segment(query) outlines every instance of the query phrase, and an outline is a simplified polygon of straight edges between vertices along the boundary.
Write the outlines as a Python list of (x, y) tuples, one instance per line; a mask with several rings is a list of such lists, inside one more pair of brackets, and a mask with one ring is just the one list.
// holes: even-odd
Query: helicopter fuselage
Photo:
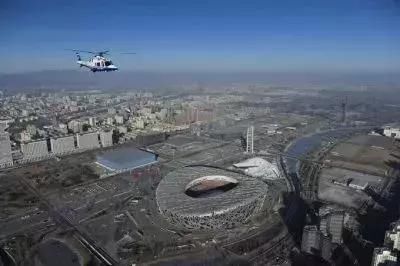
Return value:
[(115, 66), (112, 62), (112, 61), (105, 58), (101, 56), (96, 56), (89, 60), (90, 61), (79, 60), (78, 59), (77, 64), (83, 67), (89, 68), (92, 72), (106, 72), (115, 71), (119, 68)]

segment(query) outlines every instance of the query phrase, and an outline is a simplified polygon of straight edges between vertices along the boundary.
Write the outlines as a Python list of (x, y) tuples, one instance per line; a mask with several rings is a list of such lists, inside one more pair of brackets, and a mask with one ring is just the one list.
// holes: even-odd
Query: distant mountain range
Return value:
[(73, 90), (96, 89), (128, 89), (132, 88), (143, 89), (147, 88), (154, 89), (179, 86), (179, 87), (197, 84), (201, 84), (205, 86), (212, 85), (249, 84), (265, 84), (275, 86), (310, 87), (317, 87), (332, 88), (366, 86), (387, 88), (400, 87), (400, 73), (317, 73), (269, 72), (263, 73), (259, 72), (255, 73), (227, 73), (223, 72), (219, 73), (159, 72), (131, 72), (123, 71), (108, 73), (94, 73), (84, 70), (53, 70), (49, 71), (32, 72), (11, 74), (0, 74), (0, 90), (9, 90), (50, 89), (61, 90), (59, 89)]

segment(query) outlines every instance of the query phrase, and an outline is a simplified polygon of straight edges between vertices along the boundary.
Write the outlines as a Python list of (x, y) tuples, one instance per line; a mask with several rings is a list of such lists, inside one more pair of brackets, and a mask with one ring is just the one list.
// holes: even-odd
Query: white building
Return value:
[(37, 133), (37, 129), (35, 125), (27, 125), (26, 128), (26, 132), (27, 132), (31, 135), (35, 135)]
[(31, 140), (31, 134), (26, 131), (21, 131), (23, 132), (19, 133), (19, 137), (21, 141), (22, 142), (26, 142)]
[(89, 104), (95, 104), (96, 102), (96, 98), (90, 96), (88, 100)]
[(303, 234), (302, 238), (301, 249), (304, 252), (312, 254), (316, 251), (320, 251), (321, 239), (321, 233), (318, 229), (317, 226), (305, 226), (303, 230)]
[(48, 157), (49, 153), (48, 152), (47, 140), (42, 140), (40, 141), (30, 142), (21, 144), (21, 151), (23, 154), (23, 158), (27, 160), (34, 159), (39, 159)]
[(66, 134), (68, 133), (68, 129), (66, 124), (59, 124), (57, 128), (55, 129), (58, 131), (62, 133)]
[(96, 126), (96, 117), (90, 117), (88, 120), (88, 124), (93, 127)]
[[(2, 125), (6, 128), (10, 125), (8, 124), (15, 122), (15, 119), (11, 118), (8, 119), (0, 118), (0, 125)], [(10, 111), (10, 115), (12, 112), (13, 111)], [(16, 115), (18, 115), (17, 113)]]
[(22, 116), (28, 116), (29, 112), (27, 111), (29, 110), (23, 109), (21, 113)]
[(397, 265), (397, 259), (396, 255), (389, 250), (384, 248), (376, 248), (375, 247), (374, 252), (372, 263), (373, 266), (386, 265)]
[(74, 133), (78, 133), (82, 131), (82, 128), (83, 124), (79, 121), (75, 120), (71, 120), (73, 121), (68, 122), (68, 129), (72, 131)]
[(124, 120), (123, 116), (117, 115), (115, 115), (115, 118), (116, 124), (123, 124)]
[(249, 175), (253, 177), (259, 177), (263, 179), (271, 180), (278, 179), (280, 178), (280, 174), (277, 166), (260, 157), (253, 157), (255, 158), (250, 158), (242, 162), (237, 163), (232, 165), (234, 166), (241, 169), (248, 175)]
[(123, 126), (120, 126), (116, 129), (118, 129), (119, 133), (123, 133), (126, 134), (127, 132), (127, 127)]
[(101, 146), (104, 147), (108, 147), (113, 145), (113, 140), (112, 138), (113, 132), (112, 130), (110, 131), (104, 131), (100, 132), (100, 138)]
[(113, 117), (107, 117), (106, 122), (107, 125), (113, 125), (114, 120)]
[(73, 106), (71, 105), (67, 108), (71, 111), (69, 112), (78, 112), (79, 111), (79, 107), (77, 106)]
[(10, 141), (9, 134), (8, 132), (0, 132), (0, 167), (5, 167), (14, 165), (13, 164), (13, 162), (11, 150), (11, 145)]
[(115, 108), (108, 108), (108, 114), (115, 114), (116, 112)]
[(75, 144), (74, 137), (72, 136), (65, 136), (67, 137), (63, 137), (52, 139), (54, 138), (50, 139), (51, 148), (51, 152), (58, 155), (67, 154), (73, 152), (75, 149)]
[(146, 116), (150, 121), (154, 121), (157, 117), (158, 116), (154, 113), (149, 113), (151, 114), (147, 114)]
[(92, 149), (99, 148), (100, 146), (99, 140), (99, 136), (98, 132), (90, 132), (92, 133), (82, 134), (78, 134), (76, 135), (77, 139), (77, 147), (80, 149)]
[(136, 128), (140, 129), (144, 129), (145, 127), (144, 120), (140, 119), (136, 120)]
[(168, 110), (165, 108), (163, 108), (163, 110), (162, 108), (158, 114), (158, 118), (163, 121), (167, 118)]
[(398, 223), (392, 228), (394, 229), (386, 231), (385, 239), (385, 243), (389, 243), (388, 244), (387, 246), (391, 246), (391, 249), (394, 250), (400, 251), (400, 224)]
[(141, 109), (140, 108), (139, 113), (146, 114), (150, 114), (151, 112), (151, 108), (145, 107)]
[(385, 136), (390, 137), (397, 139), (400, 139), (400, 128), (398, 127), (385, 127), (383, 133)]

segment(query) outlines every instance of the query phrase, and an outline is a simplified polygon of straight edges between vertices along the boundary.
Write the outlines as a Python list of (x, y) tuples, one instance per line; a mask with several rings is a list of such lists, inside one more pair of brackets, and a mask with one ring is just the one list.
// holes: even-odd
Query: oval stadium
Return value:
[(268, 192), (268, 186), (260, 180), (231, 171), (213, 167), (205, 166), (191, 166), (178, 169), (169, 173), (162, 179), (157, 188), (156, 194), (159, 211), (165, 216), (170, 223), (182, 226), (188, 229), (206, 229), (229, 228), (245, 223), (250, 217), (261, 209)]

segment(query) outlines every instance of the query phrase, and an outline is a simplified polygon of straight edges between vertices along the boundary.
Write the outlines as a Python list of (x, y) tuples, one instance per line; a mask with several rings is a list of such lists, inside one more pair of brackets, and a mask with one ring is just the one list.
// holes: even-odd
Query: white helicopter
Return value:
[[(109, 53), (109, 51), (103, 51), (97, 52), (89, 51), (75, 50), (71, 50), (75, 52), (76, 52), (77, 58), (77, 64), (81, 67), (85, 67), (89, 68), (92, 72), (103, 72), (118, 71), (118, 66), (114, 65), (112, 61), (103, 56)], [(82, 60), (82, 59), (79, 53), (85, 53), (94, 54), (94, 56), (88, 61)], [(125, 54), (136, 54), (134, 53), (122, 53)]]

